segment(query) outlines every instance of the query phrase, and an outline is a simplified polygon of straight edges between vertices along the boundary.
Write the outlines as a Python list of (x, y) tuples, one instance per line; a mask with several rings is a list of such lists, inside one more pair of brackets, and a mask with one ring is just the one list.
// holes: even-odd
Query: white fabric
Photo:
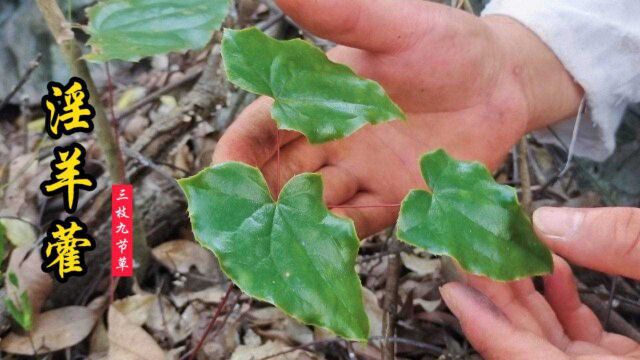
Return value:
[[(640, 101), (640, 0), (492, 0), (483, 11), (482, 15), (505, 15), (513, 18), (526, 26), (535, 33), (550, 47), (576, 81), (582, 86), (586, 93), (588, 112), (584, 118), (579, 130), (575, 154), (600, 161), (608, 157), (615, 150), (615, 132), (620, 124), (623, 113), (629, 104)], [(565, 145), (569, 144), (575, 119), (568, 119), (553, 127), (554, 131), (562, 140)], [(552, 139), (547, 132), (545, 139)]]

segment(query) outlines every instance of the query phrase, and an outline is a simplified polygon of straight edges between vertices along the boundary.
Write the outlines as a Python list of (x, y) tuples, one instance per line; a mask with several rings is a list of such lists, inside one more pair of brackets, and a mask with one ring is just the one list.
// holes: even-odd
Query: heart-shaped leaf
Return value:
[(218, 29), (228, 12), (229, 4), (228, 0), (111, 0), (101, 2), (87, 10), (89, 21), (86, 30), (91, 37), (87, 43), (92, 46), (92, 52), (85, 57), (90, 60), (105, 61), (116, 59), (135, 61), (142, 57), (204, 47), (211, 38), (214, 30)]
[(222, 55), (229, 80), (238, 86), (253, 93), (269, 96), (275, 99), (271, 114), (280, 129), (294, 130), (303, 133), (311, 143), (319, 143), (346, 137), (368, 123), (375, 124), (405, 117), (402, 111), (386, 94), (383, 88), (376, 82), (359, 77), (347, 66), (331, 62), (321, 50), (307, 42), (299, 39), (284, 41), (275, 40), (254, 27), (240, 31), (225, 29), (222, 44)]
[(272, 199), (266, 182), (259, 170), (241, 163), (227, 162), (204, 170), (192, 177), (178, 181), (186, 195), (192, 227), (197, 240), (216, 255), (224, 272), (248, 295), (273, 304), (303, 322), (326, 328), (347, 339), (365, 340), (368, 336), (369, 326), (362, 299), (360, 282), (355, 270), (355, 264), (359, 243), (353, 223), (330, 213), (322, 201), (322, 182), (319, 175), (307, 173), (295, 176), (283, 188), (277, 201)]
[(540, 241), (533, 231), (531, 223), (519, 205), (515, 190), (508, 186), (496, 183), (486, 167), (480, 163), (457, 161), (449, 156), (441, 149), (423, 156), (420, 163), (423, 176), (433, 193), (422, 190), (412, 190), (402, 203), (397, 234), (400, 239), (408, 243), (425, 249), (435, 254), (448, 255), (456, 259), (463, 269), (475, 274), (485, 275), (496, 280), (507, 281), (551, 272), (553, 267), (551, 253)]

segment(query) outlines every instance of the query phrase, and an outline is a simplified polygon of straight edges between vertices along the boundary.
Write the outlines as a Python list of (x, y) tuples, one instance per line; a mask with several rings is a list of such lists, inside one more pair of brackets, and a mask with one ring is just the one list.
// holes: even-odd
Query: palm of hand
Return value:
[(640, 359), (640, 344), (627, 337), (605, 331), (596, 315), (585, 305), (581, 302), (571, 270), (568, 264), (561, 257), (554, 256), (554, 275), (545, 278), (545, 297), (536, 291), (530, 279), (509, 283), (497, 283), (485, 278), (474, 276), (467, 276), (468, 283), (472, 288), (456, 283), (445, 285), (441, 291), (448, 305), (457, 316), (477, 351), (489, 359), (613, 359)]
[[(365, 127), (350, 137), (321, 145), (311, 145), (300, 134), (281, 131), (277, 141), (275, 125), (269, 114), (271, 103), (266, 97), (258, 100), (244, 111), (220, 141), (213, 161), (241, 160), (260, 167), (274, 193), (289, 178), (301, 172), (320, 172), (325, 183), (325, 201), (331, 206), (340, 206), (333, 211), (353, 218), (360, 235), (368, 235), (391, 225), (397, 216), (398, 208), (366, 207), (372, 205), (399, 203), (411, 188), (426, 187), (419, 173), (418, 159), (421, 155), (437, 148), (444, 148), (457, 158), (478, 160), (493, 168), (497, 167), (514, 143), (525, 131), (527, 115), (524, 95), (515, 77), (508, 72), (509, 67), (493, 31), (484, 21), (462, 12), (436, 7), (437, 13), (423, 11), (421, 3), (408, 3), (406, 10), (409, 22), (428, 24), (429, 19), (441, 19), (443, 24), (411, 27), (410, 34), (399, 33), (407, 39), (385, 44), (383, 40), (370, 42), (356, 37), (350, 40), (366, 50), (340, 46), (333, 49), (328, 55), (334, 61), (347, 64), (361, 75), (379, 81), (407, 114), (407, 120)], [(276, 150), (278, 143), (280, 147), (279, 155)]]

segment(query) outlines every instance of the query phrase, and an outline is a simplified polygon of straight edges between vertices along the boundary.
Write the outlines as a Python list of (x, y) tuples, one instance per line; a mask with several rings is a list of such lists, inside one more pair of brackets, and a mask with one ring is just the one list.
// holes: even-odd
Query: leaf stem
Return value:
[(331, 209), (346, 208), (390, 208), (399, 207), (402, 205), (398, 203), (396, 204), (375, 204), (353, 205), (331, 205), (327, 206)]
[(230, 283), (228, 287), (224, 296), (218, 305), (214, 314), (205, 331), (196, 346), (192, 351), (189, 360), (192, 360), (196, 358), (197, 354), (202, 347), (204, 343), (207, 336), (211, 331), (226, 304), (227, 300), (233, 289), (233, 283)]
[(281, 183), (280, 174), (280, 143), (281, 143), (279, 130), (276, 126), (276, 198), (280, 197), (279, 196), (280, 187)]

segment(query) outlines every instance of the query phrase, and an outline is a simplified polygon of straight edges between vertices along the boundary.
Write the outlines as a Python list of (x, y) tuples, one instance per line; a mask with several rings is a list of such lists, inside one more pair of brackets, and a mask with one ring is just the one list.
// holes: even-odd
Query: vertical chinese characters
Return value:
[(46, 181), (41, 184), (41, 190), (44, 195), (52, 196), (58, 193), (64, 193), (63, 199), (65, 210), (70, 213), (74, 213), (77, 207), (78, 195), (80, 188), (89, 191), (95, 189), (96, 184), (94, 179), (83, 172), (84, 159), (86, 152), (84, 148), (79, 144), (74, 144), (68, 147), (56, 147), (54, 150), (54, 159), (51, 163), (51, 167), (52, 171), (51, 180)]
[(112, 185), (112, 275), (117, 277), (132, 276), (133, 260), (133, 190), (132, 185), (126, 184)]
[[(42, 271), (51, 272), (58, 281), (66, 282), (70, 276), (83, 276), (87, 271), (83, 253), (95, 249), (95, 241), (88, 233), (87, 226), (76, 217), (70, 216), (62, 221), (56, 220), (49, 227), (40, 252), (43, 259)], [(92, 120), (95, 113), (94, 109), (88, 102), (89, 96), (85, 82), (77, 77), (72, 77), (66, 86), (55, 82), (48, 83), (48, 94), (42, 98), (42, 107), (46, 117), (45, 130), (52, 139), (59, 139), (63, 135), (70, 135), (76, 132), (91, 132), (93, 128)], [(44, 181), (40, 186), (41, 192), (46, 196), (63, 195), (64, 210), (71, 215), (77, 210), (80, 190), (90, 191), (96, 188), (96, 180), (84, 172), (86, 150), (77, 142), (65, 147), (55, 147), (53, 153), (54, 158), (50, 164), (52, 172), (49, 180)]]
[(74, 217), (69, 217), (64, 221), (54, 221), (48, 231), (47, 237), (44, 240), (41, 252), (44, 261), (42, 265), (43, 272), (52, 272), (55, 278), (61, 282), (66, 282), (71, 275), (82, 275), (86, 273), (86, 267), (82, 253), (95, 248), (95, 242), (87, 233), (86, 225), (78, 219)]
[(42, 107), (45, 113), (46, 123), (46, 130), (50, 137), (54, 139), (59, 139), (63, 133), (65, 135), (70, 135), (75, 132), (83, 132), (90, 133), (93, 129), (93, 125), (92, 120), (95, 115), (95, 109), (88, 103), (89, 97), (85, 82), (81, 78), (73, 77), (66, 86), (53, 82), (48, 83), (48, 94), (43, 97), (42, 102)]

